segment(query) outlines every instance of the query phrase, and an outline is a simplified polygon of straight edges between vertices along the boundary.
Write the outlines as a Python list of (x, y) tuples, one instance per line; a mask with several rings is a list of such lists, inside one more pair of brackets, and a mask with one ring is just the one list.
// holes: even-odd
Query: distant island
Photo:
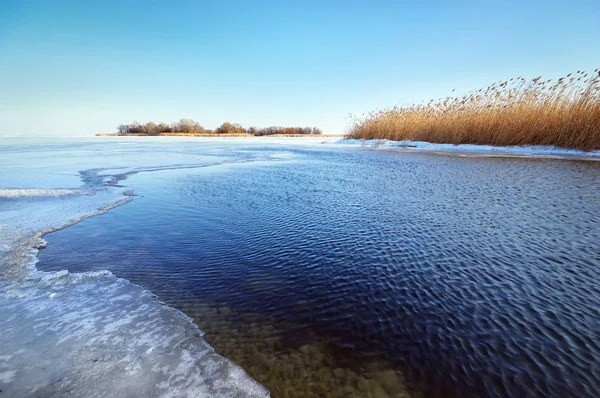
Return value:
[(207, 129), (193, 120), (184, 118), (179, 121), (172, 124), (148, 122), (144, 124), (136, 121), (130, 124), (122, 124), (117, 127), (117, 131), (113, 133), (99, 133), (95, 136), (200, 136), (212, 137), (219, 136), (297, 136), (322, 135), (323, 131), (316, 127), (291, 127), (273, 126), (262, 128), (253, 127), (245, 128), (241, 125), (237, 123), (226, 122), (222, 124), (214, 130)]

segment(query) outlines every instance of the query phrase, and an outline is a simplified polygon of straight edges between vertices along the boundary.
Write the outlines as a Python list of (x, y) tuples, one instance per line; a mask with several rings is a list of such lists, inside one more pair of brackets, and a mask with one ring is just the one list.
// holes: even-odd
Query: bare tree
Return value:
[[(184, 118), (170, 125), (163, 123), (156, 124), (150, 121), (144, 124), (135, 121), (130, 124), (121, 124), (116, 128), (119, 135), (133, 134), (146, 135), (158, 135), (162, 133), (174, 132), (188, 134), (200, 134), (213, 133), (211, 130), (207, 130), (203, 126), (191, 119)], [(245, 130), (242, 125), (235, 123), (225, 122), (213, 132), (219, 134), (234, 134), (238, 135), (245, 134), (251, 134), (256, 136), (273, 135), (277, 134), (286, 135), (315, 134), (322, 134), (321, 130), (315, 127), (291, 127), (271, 126), (260, 129), (256, 127), (251, 127)]]
[(117, 133), (121, 135), (128, 134), (129, 132), (129, 125), (121, 124), (117, 126)]

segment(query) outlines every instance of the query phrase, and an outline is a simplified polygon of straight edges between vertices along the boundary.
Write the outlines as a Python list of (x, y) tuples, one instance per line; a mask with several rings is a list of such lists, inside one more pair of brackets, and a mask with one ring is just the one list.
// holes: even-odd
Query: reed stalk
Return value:
[(350, 131), (346, 138), (361, 139), (378, 139), (424, 141), (435, 143), (468, 144), (480, 144), (500, 146), (540, 145), (591, 151), (600, 149), (600, 68), (591, 73), (578, 71), (554, 81), (538, 77), (528, 81), (521, 77), (495, 83), (486, 88), (470, 92), (460, 97), (452, 96), (422, 104), (413, 104), (372, 112), (360, 118), (352, 117)]

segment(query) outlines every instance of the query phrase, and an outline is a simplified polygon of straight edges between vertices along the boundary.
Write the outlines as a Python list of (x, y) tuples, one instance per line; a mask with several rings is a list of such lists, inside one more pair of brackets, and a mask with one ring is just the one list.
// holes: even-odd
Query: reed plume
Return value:
[(413, 104), (372, 112), (360, 118), (352, 117), (350, 131), (346, 138), (361, 139), (378, 139), (424, 141), (436, 143), (467, 144), (482, 144), (500, 146), (542, 145), (591, 151), (600, 149), (600, 68), (591, 73), (578, 71), (554, 81), (537, 77), (528, 81), (521, 77), (495, 83), (486, 88), (470, 92), (460, 97), (452, 96), (422, 104)]

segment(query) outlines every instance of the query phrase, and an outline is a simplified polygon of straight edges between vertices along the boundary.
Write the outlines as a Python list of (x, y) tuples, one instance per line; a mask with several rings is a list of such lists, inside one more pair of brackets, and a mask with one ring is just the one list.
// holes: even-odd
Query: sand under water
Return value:
[(315, 332), (298, 331), (298, 326), (290, 322), (278, 321), (276, 317), (269, 317), (259, 313), (238, 313), (223, 303), (194, 304), (188, 303), (179, 308), (191, 317), (205, 333), (204, 337), (215, 349), (219, 353), (235, 362), (243, 368), (255, 379), (269, 388), (273, 397), (368, 397), (372, 398), (421, 396), (415, 390), (409, 394), (402, 374), (383, 357), (372, 354), (369, 359), (365, 352), (358, 356), (347, 350), (343, 352)]

